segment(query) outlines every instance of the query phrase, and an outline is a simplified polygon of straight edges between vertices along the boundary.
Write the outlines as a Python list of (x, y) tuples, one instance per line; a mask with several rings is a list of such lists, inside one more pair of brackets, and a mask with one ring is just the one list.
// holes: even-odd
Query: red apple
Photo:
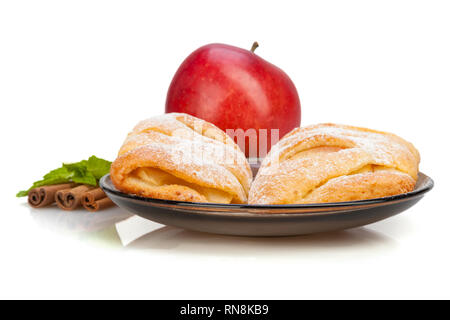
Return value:
[[(271, 141), (271, 129), (279, 129), (279, 139), (293, 129), (300, 126), (301, 110), (299, 97), (294, 84), (284, 71), (261, 58), (252, 51), (258, 46), (256, 42), (250, 51), (224, 44), (211, 44), (201, 47), (189, 55), (181, 65), (174, 76), (169, 88), (166, 101), (166, 112), (178, 112), (187, 113), (215, 124), (224, 131), (228, 129), (256, 129), (259, 147), (262, 139), (266, 138), (259, 129), (267, 129), (267, 149), (276, 141)], [(249, 157), (249, 149), (248, 145), (244, 149)]]

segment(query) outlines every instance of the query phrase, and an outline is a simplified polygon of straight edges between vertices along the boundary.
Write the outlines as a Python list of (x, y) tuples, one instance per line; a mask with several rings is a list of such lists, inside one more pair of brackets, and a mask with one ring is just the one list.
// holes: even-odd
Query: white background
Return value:
[[(448, 207), (449, 154), (450, 60), (450, 9), (447, 1), (176, 1), (16, 1), (0, 1), (0, 97), (2, 149), (1, 153), (0, 298), (384, 298), (450, 298), (450, 213)], [(364, 126), (393, 132), (413, 142), (422, 154), (421, 170), (435, 179), (436, 186), (420, 203), (401, 215), (363, 228), (327, 234), (287, 238), (245, 238), (208, 235), (160, 226), (134, 217), (116, 225), (111, 223), (126, 216), (119, 208), (94, 217), (54, 210), (31, 210), (24, 199), (15, 199), (14, 194), (63, 162), (76, 161), (94, 154), (112, 160), (128, 131), (141, 119), (163, 113), (166, 91), (176, 69), (188, 54), (205, 43), (218, 42), (249, 48), (256, 39), (260, 44), (257, 54), (285, 70), (297, 86), (302, 105), (302, 124), (333, 122)], [(127, 245), (129, 241), (146, 233), (143, 237)]]

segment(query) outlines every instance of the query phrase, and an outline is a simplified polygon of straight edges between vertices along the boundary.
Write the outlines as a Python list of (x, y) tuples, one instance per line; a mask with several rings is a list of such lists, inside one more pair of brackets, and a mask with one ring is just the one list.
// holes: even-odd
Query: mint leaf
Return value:
[(72, 163), (65, 163), (63, 164), (63, 168), (65, 168), (70, 172), (74, 172), (78, 171), (82, 172), (86, 172), (87, 168), (87, 160), (83, 160), (78, 162)]
[(15, 195), (18, 197), (26, 197), (31, 189), (47, 185), (51, 185), (72, 182), (95, 186), (98, 184), (98, 180), (105, 174), (109, 173), (111, 162), (94, 156), (92, 156), (88, 159), (73, 163), (65, 163), (59, 168), (53, 170), (44, 175), (42, 180), (36, 181), (28, 190), (20, 191)]
[(93, 174), (88, 171), (87, 171), (82, 174), (78, 173), (76, 174), (72, 177), (72, 181), (76, 183), (85, 184), (95, 186), (97, 185), (97, 180), (94, 176)]
[(84, 184), (93, 185), (93, 186), (97, 185), (97, 180), (95, 176), (88, 170), (88, 161), (86, 160), (82, 160), (82, 161), (74, 163), (63, 164), (63, 168), (64, 167), (69, 171), (73, 173), (72, 180), (74, 182)]
[(111, 162), (103, 159), (97, 158), (96, 156), (92, 156), (88, 159), (87, 164), (87, 170), (94, 175), (94, 177), (98, 180), (105, 175), (110, 171)]
[(21, 191), (16, 194), (16, 197), (23, 197), (28, 195), (29, 191), (35, 188), (43, 186), (50, 185), (66, 183), (70, 182), (70, 175), (60, 175), (60, 176), (48, 174), (44, 176), (44, 179), (34, 182), (32, 186), (27, 190)]
[(24, 190), (26, 191), (19, 191), (16, 195), (16, 197), (23, 197), (28, 195), (29, 190)]
[(73, 172), (71, 172), (64, 166), (57, 169), (51, 171), (45, 175), (43, 176), (44, 180), (49, 179), (53, 179), (57, 178), (64, 179), (70, 179), (70, 178), (73, 174)]

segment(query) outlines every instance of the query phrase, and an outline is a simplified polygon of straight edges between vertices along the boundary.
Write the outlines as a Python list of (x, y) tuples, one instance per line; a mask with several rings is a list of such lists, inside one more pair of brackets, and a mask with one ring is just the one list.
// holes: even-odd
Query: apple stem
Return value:
[(251, 49), (251, 51), (253, 54), (256, 49), (257, 47), (258, 49), (259, 45), (257, 41), (255, 41), (252, 46)]

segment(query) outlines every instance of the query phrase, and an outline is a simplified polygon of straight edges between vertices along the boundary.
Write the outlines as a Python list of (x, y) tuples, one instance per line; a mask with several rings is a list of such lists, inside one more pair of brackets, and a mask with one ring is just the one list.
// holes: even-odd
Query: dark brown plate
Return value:
[(418, 202), (433, 186), (433, 180), (421, 172), (415, 188), (412, 192), (387, 197), (367, 200), (333, 203), (280, 205), (249, 205), (231, 204), (197, 203), (146, 198), (120, 192), (113, 185), (108, 174), (100, 180), (100, 185), (105, 192), (117, 205), (142, 217), (163, 224), (203, 232), (232, 235), (251, 236), (282, 236), (307, 234), (352, 228), (362, 226), (382, 220), (404, 211)]

